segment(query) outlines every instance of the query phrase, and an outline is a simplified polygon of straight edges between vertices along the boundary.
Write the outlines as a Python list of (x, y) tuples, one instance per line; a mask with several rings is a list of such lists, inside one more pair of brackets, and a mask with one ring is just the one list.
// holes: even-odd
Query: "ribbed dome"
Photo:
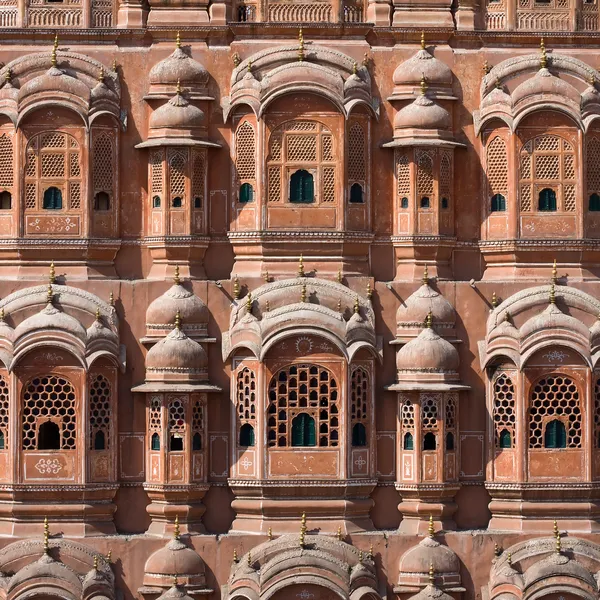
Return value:
[(432, 321), (438, 326), (454, 326), (456, 317), (454, 308), (440, 293), (430, 287), (428, 283), (424, 283), (407, 299), (405, 303), (398, 308), (396, 315), (397, 327), (422, 326), (428, 314), (431, 313)]
[(424, 49), (422, 49), (411, 58), (400, 64), (395, 70), (393, 76), (393, 81), (395, 85), (418, 85), (424, 76), (429, 85), (452, 85), (452, 72), (449, 67), (442, 62), (435, 58)]
[(184, 588), (178, 585), (174, 585), (163, 593), (159, 598), (159, 600), (194, 600), (186, 593)]
[(580, 563), (576, 560), (571, 560), (568, 556), (555, 552), (544, 559), (528, 568), (524, 575), (525, 587), (529, 586), (535, 582), (558, 577), (563, 578), (567, 577), (577, 579), (585, 583), (596, 591), (597, 589), (597, 584), (593, 575)]
[(511, 97), (500, 87), (495, 87), (490, 93), (485, 96), (481, 103), (481, 108), (491, 107), (492, 108), (498, 105), (504, 105), (511, 106)]
[(57, 92), (68, 93), (77, 97), (85, 102), (89, 102), (90, 98), (90, 90), (87, 85), (78, 79), (68, 75), (58, 68), (53, 66), (44, 74), (29, 80), (20, 88), (18, 97), (20, 101), (30, 95), (44, 92), (49, 93)]
[(87, 334), (88, 344), (95, 341), (103, 340), (109, 341), (114, 343), (118, 343), (118, 337), (110, 328), (106, 327), (99, 317), (97, 317), (90, 327), (87, 330)]
[(183, 87), (187, 84), (206, 84), (208, 80), (208, 73), (203, 65), (186, 54), (179, 46), (172, 54), (152, 67), (149, 76), (149, 80), (150, 84), (165, 84), (175, 86), (179, 81)]
[(520, 334), (523, 339), (535, 333), (543, 330), (564, 329), (583, 336), (584, 338), (589, 337), (590, 332), (586, 325), (574, 317), (566, 314), (561, 311), (556, 304), (549, 304), (543, 312), (531, 318), (524, 323), (520, 329)]
[(538, 71), (535, 77), (529, 79), (520, 84), (512, 93), (512, 100), (514, 105), (529, 96), (533, 95), (538, 96), (546, 94), (550, 94), (568, 99), (578, 103), (580, 102), (580, 94), (571, 84), (559, 78), (552, 75), (547, 69), (543, 68)]
[(396, 115), (394, 121), (394, 127), (400, 129), (408, 128), (417, 129), (440, 129), (445, 130), (451, 128), (451, 121), (449, 113), (443, 108), (424, 95), (420, 95), (415, 101), (401, 109)]
[(398, 371), (446, 373), (456, 373), (459, 366), (459, 358), (458, 353), (452, 344), (442, 338), (432, 329), (427, 327), (415, 338), (402, 347), (397, 354), (396, 363)]
[(145, 565), (145, 573), (151, 575), (168, 577), (171, 583), (174, 574), (185, 577), (191, 577), (205, 574), (205, 564), (201, 557), (191, 548), (187, 546), (178, 539), (172, 539), (165, 547), (153, 553), (148, 559)]
[(344, 89), (346, 93), (350, 93), (353, 90), (357, 89), (361, 89), (361, 90), (365, 88), (365, 84), (357, 73), (353, 73), (346, 81), (344, 85)]
[(417, 545), (410, 549), (401, 557), (399, 565), (399, 571), (403, 574), (418, 574), (423, 575), (429, 572), (430, 566), (432, 566), (436, 575), (457, 574), (460, 572), (460, 562), (456, 554), (449, 548), (441, 544), (431, 537), (426, 537)]
[(13, 590), (19, 586), (29, 581), (34, 581), (39, 582), (45, 579), (56, 581), (62, 581), (66, 589), (81, 589), (82, 585), (76, 573), (70, 568), (61, 562), (55, 560), (47, 554), (43, 554), (37, 561), (33, 562), (18, 570), (16, 574), (10, 579), (9, 590)]
[(195, 128), (201, 126), (204, 120), (204, 115), (203, 111), (188, 102), (179, 92), (174, 97), (154, 111), (150, 118), (150, 129), (186, 129)]
[(107, 100), (113, 102), (118, 101), (114, 93), (103, 81), (99, 81), (96, 85), (91, 91), (91, 97), (92, 101), (98, 101)]
[(85, 343), (87, 336), (87, 332), (81, 323), (73, 317), (61, 311), (49, 302), (40, 312), (27, 318), (18, 325), (14, 332), (14, 338), (17, 339), (30, 333), (45, 330), (60, 330), (71, 334), (75, 336)]

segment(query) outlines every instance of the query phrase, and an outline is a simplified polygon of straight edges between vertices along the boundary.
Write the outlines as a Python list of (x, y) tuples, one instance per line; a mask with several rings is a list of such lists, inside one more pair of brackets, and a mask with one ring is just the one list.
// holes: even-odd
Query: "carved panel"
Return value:
[(338, 451), (309, 451), (298, 448), (298, 449), (285, 451), (269, 450), (269, 472), (270, 476), (298, 477), (314, 476), (323, 477), (338, 477), (338, 469), (339, 455)]
[(23, 455), (24, 467), (24, 482), (60, 481), (75, 481), (75, 452), (28, 452)]
[(79, 236), (81, 231), (81, 222), (80, 217), (76, 215), (68, 216), (62, 216), (26, 215), (26, 233), (29, 235), (48, 235), (55, 234), (63, 236)]

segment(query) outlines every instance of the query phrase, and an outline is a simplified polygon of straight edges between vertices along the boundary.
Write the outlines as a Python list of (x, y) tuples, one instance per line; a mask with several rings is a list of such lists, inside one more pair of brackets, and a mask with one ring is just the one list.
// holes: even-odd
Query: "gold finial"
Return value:
[(299, 539), (299, 543), (300, 547), (304, 547), (305, 543), (305, 532), (302, 530), (300, 533)]
[(352, 70), (353, 74), (356, 75), (358, 70), (358, 64), (355, 60), (353, 63)]
[(547, 66), (547, 57), (544, 39), (543, 36), (540, 41), (540, 54), (541, 52), (540, 61), (540, 68), (545, 69)]
[(263, 278), (265, 283), (269, 283), (269, 274), (268, 270), (266, 271), (265, 272)]
[(57, 65), (57, 52), (56, 47), (57, 45), (55, 40), (55, 44), (51, 52), (51, 63), (52, 67), (56, 67)]
[(556, 538), (555, 548), (557, 554), (561, 554), (562, 548), (560, 535), (559, 534)]
[(251, 291), (250, 293), (249, 291), (246, 297), (246, 309), (248, 313), (251, 313), (252, 311), (252, 303), (253, 303)]
[(428, 88), (426, 78), (423, 73), (420, 82), (420, 92), (422, 96), (425, 96)]
[(233, 287), (233, 295), (235, 300), (238, 300), (240, 297), (240, 285), (239, 280), (237, 275), (234, 276)]
[(549, 298), (550, 304), (556, 304), (555, 284), (553, 283), (552, 282), (550, 290), (550, 294)]
[(340, 270), (338, 270), (337, 275), (337, 282), (341, 284), (343, 280), (342, 271)]
[(424, 268), (424, 271), (422, 279), (422, 283), (426, 286), (429, 282), (428, 269), (427, 263)]
[(367, 68), (368, 68), (369, 64), (369, 56), (367, 52), (365, 52), (363, 56), (362, 65)]
[(178, 576), (179, 575), (175, 574), (173, 576), (173, 585), (174, 587), (178, 587), (179, 583), (178, 580)]
[(307, 528), (306, 524), (307, 520), (306, 519), (306, 514), (304, 511), (301, 517), (301, 531), (302, 531), (306, 532)]
[(497, 77), (496, 77), (495, 81), (495, 85), (494, 83), (496, 89), (501, 89), (501, 83), (499, 78)]
[(43, 533), (43, 544), (44, 552), (45, 554), (49, 554), (49, 524), (47, 516), (44, 518)]
[(298, 56), (298, 61), (300, 62), (304, 61), (304, 40), (302, 28), (299, 29), (298, 39), (299, 43)]
[(358, 294), (355, 298), (354, 304), (353, 308), (354, 314), (359, 314), (360, 310), (360, 306)]
[(368, 283), (367, 281), (366, 295), (369, 300), (372, 298), (373, 294), (373, 290), (371, 287), (370, 280)]
[(179, 265), (176, 265), (175, 268), (174, 276), (173, 281), (176, 285), (179, 285), (180, 283), (180, 272)]
[(487, 60), (485, 60), (482, 67), (484, 75), (487, 75), (490, 71), (491, 69), (489, 64)]
[(252, 564), (251, 551), (249, 551), (247, 557), (247, 565), (250, 567), (252, 567)]
[(338, 526), (337, 531), (337, 539), (340, 541), (342, 541), (343, 538), (341, 526)]
[(341, 299), (338, 299), (337, 306), (337, 310), (338, 312), (342, 312), (342, 304)]
[(249, 59), (248, 61), (247, 68), (247, 73), (252, 73), (252, 69), (253, 63), (252, 65), (252, 60)]
[(179, 540), (180, 538), (180, 532), (179, 519), (178, 515), (176, 515), (175, 520), (175, 524), (174, 529), (173, 536), (175, 540)]
[(53, 293), (52, 286), (50, 283), (48, 286), (46, 298), (47, 304), (52, 304), (53, 300)]
[(501, 555), (501, 551), (497, 543), (495, 543), (494, 546), (494, 554), (497, 558), (498, 557)]
[(587, 79), (588, 84), (592, 87), (595, 87), (595, 83), (596, 83), (595, 77), (593, 73), (589, 73)]
[(508, 311), (506, 311), (504, 315), (504, 321), (506, 322), (510, 322), (510, 317), (511, 319), (510, 312)]
[(265, 302), (265, 312), (269, 312), (270, 310), (270, 304), (268, 298)]
[(496, 307), (498, 303), (497, 298), (495, 290), (492, 294), (491, 304), (493, 308), (497, 308)]
[(510, 566), (512, 566), (512, 554), (513, 553), (509, 552), (507, 554), (507, 564)]
[(236, 52), (235, 52), (232, 57), (232, 61), (235, 67), (237, 68), (241, 62), (241, 59), (238, 53)]
[(238, 563), (239, 561), (237, 553), (237, 551), (234, 547), (233, 554), (233, 561), (234, 563)]
[(359, 550), (358, 559), (359, 563), (362, 563), (363, 561), (363, 551), (361, 550)]
[(102, 67), (101, 65), (98, 76), (98, 80), (100, 83), (104, 82), (105, 77), (105, 73), (103, 65)]
[(304, 263), (303, 258), (303, 254), (301, 254), (299, 258), (298, 267), (298, 277), (303, 277), (305, 276)]
[(49, 283), (54, 285), (56, 277), (55, 272), (55, 266), (53, 260), (50, 265), (49, 274)]
[(180, 330), (181, 330), (181, 321), (182, 323), (181, 317), (181, 313), (179, 309), (178, 309), (175, 316), (175, 320), (174, 325), (175, 323), (175, 329)]
[(433, 562), (430, 562), (429, 570), (428, 574), (429, 584), (433, 586), (435, 581), (435, 574), (433, 564)]
[(424, 30), (422, 30), (421, 35), (420, 46), (421, 44), (421, 49), (424, 50), (426, 49), (426, 45), (425, 34)]
[(307, 298), (307, 291), (306, 284), (304, 283), (302, 284), (301, 293), (301, 301), (302, 303), (306, 302)]
[(99, 308), (97, 308), (95, 314), (95, 320), (98, 322), (102, 321), (101, 320), (101, 313)]
[(181, 48), (181, 40), (180, 33), (181, 32), (177, 31), (176, 38), (176, 47), (177, 49)]
[(269, 541), (271, 541), (273, 540), (273, 536), (272, 529), (270, 526), (268, 529), (268, 537)]
[(428, 535), (431, 539), (435, 536), (435, 532), (433, 516), (430, 514), (429, 518), (428, 529)]
[(181, 88), (180, 79), (177, 80), (176, 91), (176, 95), (181, 95)]
[(114, 307), (115, 304), (114, 293), (111, 291), (109, 295), (109, 305)]
[(108, 563), (111, 563), (112, 559), (112, 550), (109, 550), (106, 556), (106, 559)]
[(560, 536), (560, 535), (556, 518), (553, 521), (553, 535), (555, 538)]
[(56, 51), (58, 48), (59, 41), (58, 39), (58, 35), (56, 32), (53, 44), (53, 47)]
[(97, 571), (98, 569), (98, 555), (95, 554), (94, 556), (93, 563), (93, 569)]
[(554, 259), (553, 264), (552, 275), (551, 279), (552, 283), (556, 284), (557, 282), (557, 264), (556, 259)]
[(11, 80), (12, 74), (12, 72), (10, 68), (11, 67), (7, 68), (5, 75), (5, 79), (7, 82)]
[(114, 58), (112, 64), (112, 71), (115, 73), (117, 73), (118, 66), (117, 63), (116, 58)]
[(429, 311), (429, 312), (426, 317), (425, 322), (425, 327), (429, 329), (432, 327), (432, 311)]
[(2, 321), (2, 323), (5, 319), (5, 311), (3, 307), (0, 310), (0, 321)]
[(374, 555), (373, 554), (373, 545), (371, 542), (369, 549), (367, 556), (367, 557), (369, 560), (373, 560)]

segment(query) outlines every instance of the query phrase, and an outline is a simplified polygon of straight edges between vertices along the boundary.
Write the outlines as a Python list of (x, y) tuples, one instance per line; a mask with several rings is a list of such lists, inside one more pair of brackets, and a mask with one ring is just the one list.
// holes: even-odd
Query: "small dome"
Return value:
[(17, 101), (19, 93), (19, 89), (13, 86), (11, 81), (8, 78), (0, 90), (0, 100), (10, 100)]
[(415, 595), (410, 598), (410, 600), (453, 600), (452, 596), (451, 596), (437, 587), (433, 585), (429, 584)]
[(66, 93), (77, 97), (85, 102), (89, 102), (90, 98), (90, 90), (87, 85), (77, 78), (69, 76), (57, 67), (53, 66), (44, 74), (33, 78), (23, 84), (19, 91), (19, 101), (21, 101), (29, 95), (41, 93), (55, 93), (53, 92)]
[(426, 537), (418, 544), (404, 553), (400, 560), (399, 567), (400, 573), (407, 575), (414, 574), (423, 576), (427, 575), (432, 565), (436, 576), (458, 575), (460, 572), (460, 562), (456, 554), (449, 548), (441, 544), (432, 537)]
[(481, 109), (489, 107), (493, 108), (500, 104), (510, 106), (512, 101), (510, 96), (500, 87), (496, 87), (490, 92), (485, 97), (481, 103)]
[(346, 94), (350, 93), (354, 90), (364, 90), (366, 86), (365, 82), (361, 78), (357, 73), (353, 73), (346, 81), (344, 85), (344, 90)]
[(524, 339), (535, 333), (545, 330), (563, 329), (580, 335), (584, 338), (589, 338), (590, 332), (586, 325), (574, 317), (566, 314), (561, 311), (556, 304), (550, 303), (542, 313), (534, 316), (525, 322), (520, 329), (521, 338)]
[(206, 378), (208, 361), (206, 353), (201, 345), (191, 339), (177, 327), (151, 348), (146, 357), (146, 365), (147, 379), (180, 378), (201, 379)]
[(581, 103), (582, 109), (591, 104), (600, 104), (600, 93), (596, 87), (595, 84), (591, 84), (581, 95)]
[(398, 371), (433, 373), (456, 373), (459, 366), (459, 354), (452, 344), (438, 335), (433, 329), (426, 327), (419, 335), (401, 348), (397, 354), (396, 363)]
[(88, 344), (95, 341), (100, 340), (104, 341), (105, 340), (110, 341), (114, 343), (118, 343), (118, 337), (111, 329), (105, 326), (99, 315), (98, 314), (93, 323), (87, 330), (87, 336)]
[(580, 95), (576, 88), (567, 82), (559, 78), (552, 75), (547, 69), (543, 68), (538, 71), (535, 77), (529, 79), (520, 84), (512, 93), (512, 100), (514, 105), (530, 96), (553, 95), (572, 100), (578, 104), (580, 103)]
[(37, 561), (33, 562), (18, 570), (16, 574), (11, 578), (8, 589), (13, 590), (19, 586), (31, 580), (39, 582), (45, 579), (61, 581), (63, 586), (67, 589), (76, 590), (81, 590), (82, 586), (81, 582), (77, 574), (70, 568), (61, 562), (55, 560), (45, 552)]
[(14, 330), (14, 338), (17, 339), (28, 334), (45, 330), (61, 331), (69, 333), (75, 336), (85, 343), (87, 336), (87, 332), (81, 323), (73, 317), (61, 311), (49, 301), (46, 306), (38, 313), (29, 317), (20, 323)]
[(431, 313), (432, 320), (436, 327), (453, 327), (456, 320), (455, 311), (451, 304), (437, 291), (431, 288), (425, 276), (423, 285), (416, 290), (397, 311), (396, 315), (397, 327), (409, 327), (422, 326), (428, 314)]
[(158, 600), (193, 600), (186, 592), (184, 588), (178, 585), (174, 585), (171, 587), (160, 596)]
[(580, 563), (576, 560), (571, 559), (562, 553), (555, 552), (538, 562), (534, 564), (527, 569), (524, 575), (525, 584), (526, 588), (536, 582), (558, 577), (563, 579), (566, 577), (578, 579), (586, 584), (595, 591), (597, 590), (597, 584), (593, 575)]
[(171, 585), (173, 581), (173, 575), (177, 574), (179, 578), (192, 584), (203, 582), (205, 574), (205, 564), (201, 557), (191, 548), (176, 538), (169, 541), (166, 546), (155, 552), (148, 558), (144, 569), (146, 576), (144, 580), (152, 585)]
[(401, 109), (396, 115), (394, 121), (394, 127), (400, 129), (441, 129), (446, 130), (451, 127), (451, 121), (449, 113), (442, 107), (431, 100), (424, 95), (420, 95), (415, 101)]
[(153, 66), (149, 75), (149, 80), (150, 84), (154, 84), (171, 85), (176, 86), (179, 81), (182, 86), (189, 84), (206, 84), (208, 81), (208, 73), (203, 65), (189, 56), (178, 46), (175, 51), (165, 59)]
[(396, 85), (419, 85), (423, 76), (428, 84), (433, 86), (438, 85), (452, 85), (452, 72), (447, 65), (435, 58), (424, 49), (421, 49), (416, 55), (400, 64), (395, 70), (393, 76), (393, 83)]
[(91, 91), (91, 98), (93, 102), (97, 102), (105, 100), (112, 102), (118, 101), (118, 99), (114, 93), (103, 81), (99, 81), (96, 85)]
[(202, 125), (204, 120), (204, 112), (197, 107), (191, 104), (178, 92), (173, 98), (153, 112), (150, 119), (150, 129), (187, 129), (196, 128)]

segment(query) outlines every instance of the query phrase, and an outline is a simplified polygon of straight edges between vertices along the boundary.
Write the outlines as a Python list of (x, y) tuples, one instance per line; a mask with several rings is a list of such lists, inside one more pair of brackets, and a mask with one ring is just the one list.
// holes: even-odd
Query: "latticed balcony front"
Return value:
[(295, 2), (288, 0), (269, 0), (262, 2), (238, 2), (233, 15), (233, 21), (250, 22), (258, 21), (306, 23), (315, 22), (365, 22), (366, 11), (363, 0), (304, 0)]
[(3, 0), (0, 4), (0, 27), (70, 28), (106, 28), (116, 26), (115, 5), (114, 0)]

